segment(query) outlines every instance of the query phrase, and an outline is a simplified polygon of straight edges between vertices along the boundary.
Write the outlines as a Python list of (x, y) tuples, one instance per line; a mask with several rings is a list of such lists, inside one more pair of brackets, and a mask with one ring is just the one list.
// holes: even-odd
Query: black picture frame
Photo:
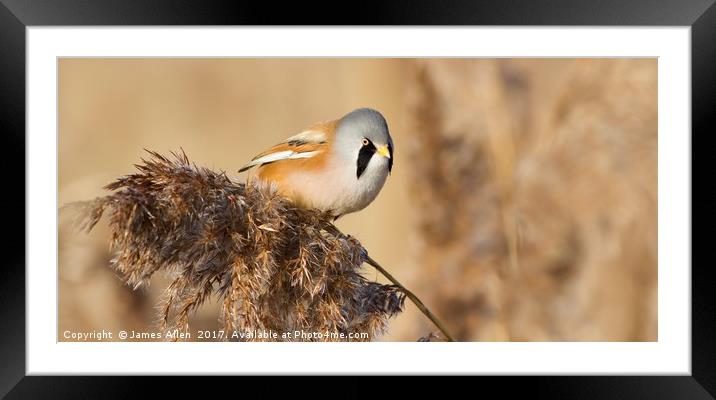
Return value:
[[(716, 8), (713, 0), (682, 1), (678, 0), (599, 1), (587, 0), (491, 1), (403, 1), (365, 2), (332, 7), (296, 3), (188, 1), (72, 0), (57, 1), (0, 0), (0, 124), (3, 139), (2, 178), (5, 188), (2, 200), (5, 233), (3, 243), (5, 255), (0, 271), (0, 394), (9, 398), (81, 398), (130, 397), (144, 392), (138, 384), (160, 385), (165, 397), (183, 393), (186, 385), (169, 384), (165, 378), (26, 376), (25, 309), (25, 173), (25, 152), (26, 26), (145, 25), (338, 25), (492, 25), (691, 26), (692, 136), (706, 136), (716, 109)], [(716, 297), (706, 276), (709, 266), (692, 263), (692, 374), (687, 376), (569, 377), (530, 377), (520, 384), (508, 384), (513, 378), (480, 378), (481, 392), (492, 389), (504, 394), (524, 391), (532, 395), (546, 395), (552, 398), (712, 398), (716, 391), (716, 353), (713, 339), (716, 335)], [(369, 394), (375, 387), (349, 381), (344, 387), (347, 395)], [(201, 385), (204, 398), (225, 389), (224, 384)], [(281, 387), (289, 393), (297, 391), (291, 385), (274, 385), (270, 388), (275, 395)], [(444, 395), (445, 386), (432, 387)], [(431, 389), (432, 385), (420, 385), (421, 391)]]

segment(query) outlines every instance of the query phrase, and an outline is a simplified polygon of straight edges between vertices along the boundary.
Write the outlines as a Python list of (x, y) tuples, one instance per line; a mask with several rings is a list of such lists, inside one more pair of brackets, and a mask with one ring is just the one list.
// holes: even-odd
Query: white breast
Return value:
[(329, 160), (327, 167), (320, 172), (295, 172), (288, 176), (283, 183), (290, 186), (290, 190), (294, 192), (306, 202), (308, 206), (326, 211), (331, 211), (336, 215), (342, 215), (358, 211), (369, 205), (376, 197), (385, 183), (388, 173), (388, 160), (375, 154), (359, 179), (356, 175), (357, 166), (336, 160)]

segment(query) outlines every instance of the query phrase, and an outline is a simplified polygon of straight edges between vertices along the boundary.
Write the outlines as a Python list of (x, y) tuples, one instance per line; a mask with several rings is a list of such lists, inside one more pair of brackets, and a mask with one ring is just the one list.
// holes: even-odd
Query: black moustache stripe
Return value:
[(357, 163), (357, 178), (359, 179), (364, 172), (368, 165), (372, 157), (376, 151), (376, 147), (371, 143), (367, 144), (369, 145), (362, 146), (359, 152)]
[(389, 142), (388, 147), (388, 149), (390, 157), (388, 161), (388, 169), (390, 173), (392, 170), (393, 163), (394, 159), (393, 154), (393, 149), (391, 144)]

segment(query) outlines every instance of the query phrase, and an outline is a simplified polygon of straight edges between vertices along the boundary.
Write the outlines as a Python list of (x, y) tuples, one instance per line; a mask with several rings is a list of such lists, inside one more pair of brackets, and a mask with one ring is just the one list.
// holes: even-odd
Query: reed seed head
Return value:
[[(389, 318), (402, 311), (405, 297), (398, 287), (368, 281), (360, 274), (366, 252), (357, 240), (340, 233), (331, 222), (331, 216), (319, 211), (296, 208), (268, 185), (235, 183), (223, 172), (218, 172), (192, 164), (183, 151), (167, 157), (148, 150), (150, 157), (136, 166), (139, 172), (119, 178), (105, 187), (111, 194), (80, 204), (81, 227), (89, 232), (106, 213), (111, 230), (111, 247), (114, 253), (111, 265), (123, 282), (135, 289), (147, 284), (157, 271), (167, 271), (172, 277), (159, 308), (160, 329), (188, 331), (190, 314), (211, 296), (216, 296), (221, 304), (219, 320), (226, 331), (320, 332), (331, 334), (320, 339), (313, 337), (306, 340), (371, 340), (386, 331)], [(368, 333), (362, 337), (340, 338), (350, 333)]]

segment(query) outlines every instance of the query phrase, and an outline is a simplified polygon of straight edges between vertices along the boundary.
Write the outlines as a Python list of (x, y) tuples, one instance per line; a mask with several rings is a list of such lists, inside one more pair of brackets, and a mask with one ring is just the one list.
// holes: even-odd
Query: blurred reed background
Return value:
[[(357, 107), (374, 107), (385, 115), (395, 142), (395, 167), (381, 194), (367, 209), (340, 219), (336, 226), (360, 240), (370, 253), (439, 315), (459, 340), (573, 341), (657, 341), (657, 60), (649, 59), (74, 59), (59, 60), (59, 205), (107, 194), (101, 187), (122, 175), (132, 173), (145, 148), (165, 153), (182, 147), (195, 164), (227, 171), (231, 176), (250, 157), (314, 122), (338, 117)], [(156, 278), (150, 287), (135, 293), (121, 284), (109, 267), (109, 230), (101, 221), (91, 234), (77, 233), (70, 228), (70, 216), (59, 214), (59, 333), (100, 329), (150, 331), (165, 281)], [(393, 319), (384, 341), (413, 341), (435, 329), (408, 301), (405, 312)], [(209, 302), (194, 318), (192, 328), (217, 329), (217, 304)], [(367, 265), (366, 276), (386, 282)]]

